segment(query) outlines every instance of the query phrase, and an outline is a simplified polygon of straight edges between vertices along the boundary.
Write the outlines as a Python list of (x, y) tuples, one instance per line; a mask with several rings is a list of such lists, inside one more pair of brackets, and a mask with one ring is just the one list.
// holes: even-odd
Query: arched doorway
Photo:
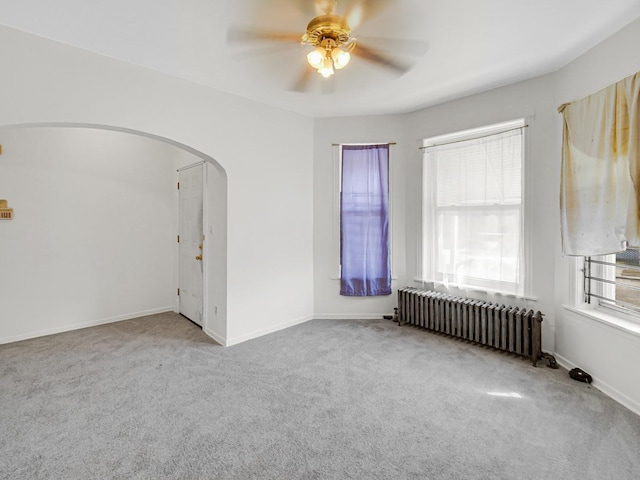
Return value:
[(205, 290), (203, 330), (223, 344), (226, 336), (226, 172), (214, 159), (183, 144), (151, 134), (112, 126), (68, 124), (30, 124), (0, 127), (0, 143), (3, 147), (0, 163), (0, 197), (6, 198), (15, 212), (14, 219), (0, 224), (0, 268), (3, 272), (0, 294), (6, 313), (0, 321), (0, 343), (12, 341), (123, 319), (174, 307), (175, 301), (176, 264), (175, 249), (176, 209), (174, 181), (177, 167), (195, 161), (204, 161), (207, 167), (206, 229), (211, 232), (207, 244), (207, 262), (204, 273)]

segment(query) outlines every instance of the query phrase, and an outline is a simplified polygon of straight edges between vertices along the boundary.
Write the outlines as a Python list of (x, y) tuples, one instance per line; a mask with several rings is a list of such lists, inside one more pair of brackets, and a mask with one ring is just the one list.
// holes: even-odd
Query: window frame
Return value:
[(521, 200), (519, 204), (509, 205), (495, 205), (501, 208), (519, 208), (520, 226), (521, 258), (522, 266), (518, 282), (520, 286), (515, 293), (505, 290), (500, 282), (491, 282), (478, 281), (465, 284), (443, 281), (436, 279), (426, 278), (428, 274), (427, 265), (429, 255), (433, 257), (436, 246), (430, 239), (429, 229), (435, 220), (435, 211), (437, 207), (428, 212), (427, 202), (436, 205), (435, 198), (427, 199), (428, 194), (435, 197), (436, 193), (429, 188), (429, 183), (425, 180), (427, 165), (422, 154), (420, 158), (422, 173), (420, 181), (421, 201), (418, 222), (419, 226), (418, 235), (416, 275), (415, 280), (423, 284), (430, 284), (434, 286), (441, 286), (518, 298), (529, 300), (538, 300), (531, 293), (532, 266), (531, 255), (531, 230), (530, 223), (532, 202), (530, 200), (531, 191), (530, 157), (534, 117), (526, 116), (513, 120), (490, 124), (475, 128), (424, 138), (421, 150), (433, 146), (485, 137), (515, 129), (522, 128), (521, 176)]
[(629, 311), (623, 311), (619, 309), (608, 308), (597, 303), (589, 303), (585, 302), (584, 278), (584, 256), (573, 256), (566, 258), (570, 266), (569, 270), (570, 274), (568, 291), (572, 296), (567, 303), (563, 305), (564, 309), (583, 316), (609, 327), (612, 327), (622, 332), (636, 336), (640, 338), (640, 316), (635, 315)]

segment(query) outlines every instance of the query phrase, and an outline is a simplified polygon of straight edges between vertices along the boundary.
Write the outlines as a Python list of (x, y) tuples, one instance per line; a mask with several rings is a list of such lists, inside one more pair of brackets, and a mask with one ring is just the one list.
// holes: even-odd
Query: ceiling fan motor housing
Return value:
[(345, 45), (349, 42), (351, 31), (342, 18), (336, 15), (321, 15), (311, 20), (308, 25), (306, 34), (302, 37), (302, 42), (314, 46), (332, 46), (332, 48), (339, 47)]

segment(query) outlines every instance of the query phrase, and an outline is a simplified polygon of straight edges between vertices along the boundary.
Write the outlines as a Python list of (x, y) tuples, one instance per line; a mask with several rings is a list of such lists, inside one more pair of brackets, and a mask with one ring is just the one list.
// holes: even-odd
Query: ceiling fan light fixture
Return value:
[(322, 67), (318, 69), (318, 72), (325, 78), (327, 78), (334, 74), (333, 63), (331, 59), (332, 58), (326, 57), (324, 61), (324, 63)]
[(325, 78), (332, 76), (336, 70), (344, 68), (350, 61), (350, 52), (354, 44), (349, 26), (343, 17), (338, 16), (334, 12), (336, 5), (336, 0), (316, 0), (316, 6), (320, 6), (323, 13), (313, 19), (308, 23), (306, 32), (301, 39), (302, 44), (314, 47), (313, 51), (307, 54), (308, 63), (318, 71)]
[(326, 52), (322, 47), (318, 46), (306, 56), (309, 64), (314, 68), (318, 69), (323, 68), (324, 64), (325, 64)]
[(333, 64), (336, 69), (341, 69), (347, 66), (349, 62), (351, 57), (350, 53), (339, 48), (334, 48), (331, 53), (331, 56), (333, 60)]

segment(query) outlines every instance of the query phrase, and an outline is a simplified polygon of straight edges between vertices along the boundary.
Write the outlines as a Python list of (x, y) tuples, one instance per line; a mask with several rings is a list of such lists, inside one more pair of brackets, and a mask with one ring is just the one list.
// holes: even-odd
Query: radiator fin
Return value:
[(398, 290), (398, 319), (400, 323), (412, 325), (519, 355), (531, 358), (535, 367), (542, 356), (541, 345), (541, 324), (543, 315), (539, 312), (474, 299), (454, 296), (444, 293), (407, 287)]

